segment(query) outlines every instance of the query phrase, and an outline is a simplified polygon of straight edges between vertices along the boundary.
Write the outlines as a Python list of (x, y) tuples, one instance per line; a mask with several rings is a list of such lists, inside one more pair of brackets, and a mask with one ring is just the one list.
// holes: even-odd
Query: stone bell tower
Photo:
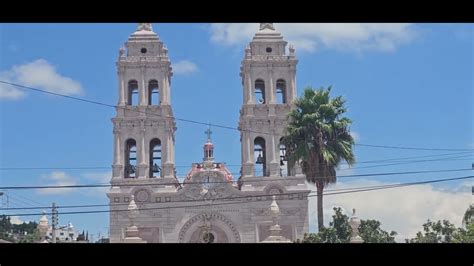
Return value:
[(114, 154), (112, 183), (126, 180), (127, 182), (144, 181), (161, 183), (164, 179), (168, 182), (175, 180), (174, 159), (174, 140), (176, 125), (171, 106), (170, 95), (170, 89), (172, 70), (167, 48), (152, 29), (151, 23), (140, 23), (137, 29), (128, 39), (124, 47), (120, 48), (117, 64), (118, 81), (118, 106), (116, 110), (116, 117), (112, 119), (114, 126)]
[(296, 65), (298, 61), (295, 56), (295, 49), (290, 45), (287, 54), (286, 49), (287, 43), (279, 32), (275, 30), (273, 23), (260, 23), (260, 29), (245, 50), (245, 56), (241, 64), (241, 76), (243, 88), (243, 104), (240, 111), (240, 117), (239, 128), (241, 132), (242, 168), (242, 178), (260, 176), (293, 176), (301, 172), (295, 167), (288, 167), (285, 147), (280, 142), (287, 124), (287, 116), (290, 111), (292, 103), (296, 96)]

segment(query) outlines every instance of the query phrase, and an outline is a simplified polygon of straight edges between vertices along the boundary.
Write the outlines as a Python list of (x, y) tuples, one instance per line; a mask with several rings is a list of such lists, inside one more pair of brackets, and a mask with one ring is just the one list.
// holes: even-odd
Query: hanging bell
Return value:
[(263, 158), (261, 154), (259, 154), (256, 161), (256, 164), (263, 164), (264, 163)]
[(280, 160), (280, 166), (284, 166), (284, 164), (285, 166), (284, 161), (282, 157)]
[(159, 173), (160, 172), (160, 168), (156, 163), (154, 164), (152, 169), (153, 173)]

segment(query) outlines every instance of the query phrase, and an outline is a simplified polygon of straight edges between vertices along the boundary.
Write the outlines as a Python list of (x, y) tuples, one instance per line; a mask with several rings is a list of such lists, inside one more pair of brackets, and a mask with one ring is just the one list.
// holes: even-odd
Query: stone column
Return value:
[(289, 98), (289, 103), (290, 103), (297, 97), (296, 82), (296, 66), (291, 66), (291, 85), (291, 89), (290, 87), (291, 93), (291, 98)]
[(119, 79), (119, 101), (118, 105), (120, 106), (124, 106), (126, 104), (125, 95), (126, 93), (124, 92), (128, 89), (125, 84), (124, 75), (124, 68), (120, 67), (118, 73), (120, 78)]
[(172, 137), (173, 131), (171, 127), (172, 122), (166, 121), (167, 129), (165, 130), (166, 134), (166, 138), (164, 150), (166, 150), (166, 155), (165, 162), (162, 167), (163, 173), (164, 178), (174, 178), (174, 164), (172, 156), (173, 156), (172, 151)]
[(253, 90), (252, 81), (251, 77), (250, 72), (245, 66), (244, 68), (247, 73), (245, 73), (245, 74), (247, 78), (247, 94), (247, 99), (246, 103), (249, 104), (254, 104), (255, 102)]
[(242, 167), (242, 177), (248, 177), (253, 176), (254, 165), (253, 146), (251, 145), (251, 141), (252, 135), (249, 131), (242, 130), (242, 152), (243, 156)]
[(269, 171), (269, 175), (272, 176), (279, 176), (279, 168), (280, 170), (279, 160), (276, 160), (276, 157), (280, 154), (275, 150), (276, 146), (275, 135), (275, 131), (273, 130), (269, 132), (273, 135), (268, 135), (270, 139), (270, 142), (266, 144), (267, 154), (267, 160), (268, 166), (267, 171)]
[(271, 64), (269, 67), (268, 77), (269, 75), (268, 82), (268, 83), (266, 87), (266, 104), (274, 104), (275, 102), (275, 97), (274, 92), (275, 94), (275, 89), (273, 77), (273, 70)]
[(113, 175), (112, 173), (113, 178), (117, 178), (122, 177), (122, 172), (123, 166), (121, 153), (122, 153), (121, 145), (120, 130), (116, 129), (114, 129), (114, 156), (113, 171)]
[(141, 122), (140, 139), (139, 149), (140, 153), (139, 160), (140, 162), (138, 166), (138, 178), (145, 178), (148, 176), (147, 165), (148, 165), (147, 160), (146, 149), (145, 134), (146, 130), (145, 129), (145, 125)]
[(162, 100), (162, 104), (167, 105), (171, 104), (170, 103), (170, 89), (169, 72), (167, 68), (163, 67), (162, 68), (162, 73), (163, 77), (162, 82), (162, 95), (163, 93)]
[(144, 106), (147, 105), (147, 89), (145, 77), (146, 68), (144, 66), (142, 67), (141, 68), (141, 86), (139, 86), (139, 104), (140, 106)]

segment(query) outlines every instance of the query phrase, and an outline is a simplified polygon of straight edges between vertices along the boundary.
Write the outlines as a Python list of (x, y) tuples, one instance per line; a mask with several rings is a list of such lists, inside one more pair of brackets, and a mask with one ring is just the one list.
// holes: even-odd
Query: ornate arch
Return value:
[(227, 231), (230, 231), (234, 243), (240, 243), (241, 241), (240, 234), (232, 221), (220, 213), (213, 212), (211, 213), (201, 213), (192, 217), (192, 218), (187, 221), (181, 229), (179, 233), (178, 243), (184, 243), (187, 237), (190, 233), (194, 233), (189, 229), (195, 229), (195, 224), (206, 219), (208, 219), (211, 221), (217, 222), (226, 227)]
[(273, 194), (278, 190), (279, 195), (280, 194), (288, 192), (287, 191), (285, 187), (278, 183), (270, 183), (265, 187), (263, 191), (264, 191), (266, 195)]

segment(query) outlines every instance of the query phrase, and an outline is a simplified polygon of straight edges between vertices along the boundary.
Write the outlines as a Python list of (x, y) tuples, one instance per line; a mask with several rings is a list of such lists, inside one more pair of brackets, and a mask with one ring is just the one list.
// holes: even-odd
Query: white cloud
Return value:
[[(312, 52), (323, 49), (332, 49), (343, 51), (361, 52), (370, 50), (377, 51), (393, 51), (399, 46), (413, 40), (416, 34), (412, 24), (400, 23), (275, 23), (275, 28), (282, 33), (287, 41), (295, 46), (296, 50), (307, 52)], [(224, 45), (243, 45), (250, 41), (252, 37), (259, 28), (258, 24), (254, 23), (226, 23), (222, 24), (211, 24), (210, 28), (211, 38), (212, 42)]]
[(13, 224), (23, 224), (24, 221), (23, 220), (22, 221), (20, 217), (16, 216), (10, 216), (10, 223)]
[[(9, 70), (0, 72), (0, 79), (8, 82), (17, 83), (25, 86), (37, 88), (48, 91), (68, 95), (81, 95), (84, 91), (80, 83), (68, 77), (63, 76), (58, 73), (55, 66), (52, 65), (47, 61), (43, 59), (39, 59), (32, 62), (21, 65), (15, 65)], [(0, 84), (0, 99), (8, 99), (12, 100), (19, 99), (25, 95), (24, 91), (18, 88), (5, 84)]]
[[(64, 186), (77, 185), (77, 184), (76, 178), (73, 177), (68, 175), (64, 172), (60, 171), (55, 171), (50, 174), (41, 178), (48, 180), (49, 182), (46, 183), (45, 186)], [(37, 192), (38, 194), (47, 195), (59, 195), (70, 194), (76, 188), (47, 188), (43, 189), (38, 189)]]
[[(109, 172), (102, 172), (86, 173), (82, 176), (86, 179), (93, 181), (92, 183), (97, 184), (109, 184), (112, 176), (112, 171), (107, 171)], [(84, 192), (88, 195), (91, 196), (105, 197), (107, 192), (109, 191), (110, 187), (95, 187), (93, 188), (88, 189)]]
[[(418, 231), (422, 231), (422, 224), (429, 220), (441, 220), (446, 219), (457, 226), (461, 226), (462, 218), (468, 206), (472, 203), (471, 188), (474, 182), (463, 182), (453, 190), (447, 189), (440, 190), (428, 184), (422, 185), (355, 193), (328, 195), (324, 197), (324, 219), (326, 226), (332, 218), (333, 207), (338, 206), (343, 208), (349, 217), (353, 208), (357, 209), (357, 216), (362, 219), (375, 219), (380, 221), (382, 229), (389, 231), (393, 230), (398, 233), (396, 240), (403, 243), (405, 238), (413, 238)], [(337, 189), (364, 186), (383, 185), (388, 183), (370, 180), (360, 180), (348, 182), (339, 182), (334, 186), (329, 187), (328, 189)], [(309, 205), (310, 225), (311, 231), (316, 230), (317, 226), (316, 198), (311, 196)], [(311, 189), (315, 191), (315, 187), (311, 185)]]
[[(0, 83), (0, 101), (1, 99), (8, 100), (15, 100), (23, 98), (26, 95), (25, 92), (13, 86), (2, 83)], [(10, 71), (6, 71), (4, 72), (0, 72), (0, 80), (7, 82), (14, 83), (13, 78), (13, 73), (9, 72)]]
[(173, 73), (178, 74), (190, 74), (196, 72), (198, 69), (197, 65), (194, 63), (190, 61), (186, 60), (182, 60), (172, 65), (173, 71)]

